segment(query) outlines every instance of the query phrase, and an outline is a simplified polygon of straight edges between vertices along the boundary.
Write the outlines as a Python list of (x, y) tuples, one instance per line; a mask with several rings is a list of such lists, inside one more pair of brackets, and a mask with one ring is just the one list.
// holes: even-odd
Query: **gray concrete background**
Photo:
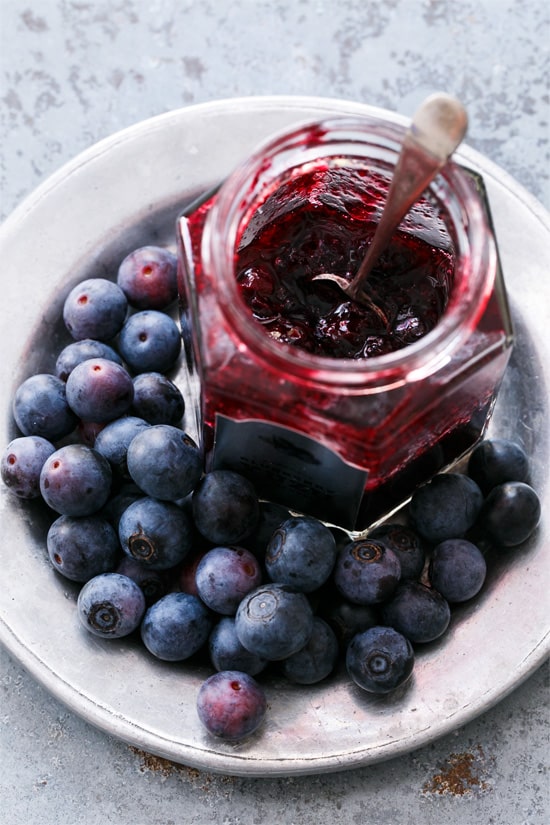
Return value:
[[(242, 95), (309, 94), (357, 100), (411, 114), (425, 94), (440, 88), (461, 96), (471, 116), (468, 143), (502, 166), (549, 209), (549, 70), (550, 9), (546, 0), (235, 0), (114, 0), (95, 2), (60, 0), (0, 0), (0, 217), (5, 217), (31, 190), (66, 161), (101, 138), (152, 115), (199, 102)], [(463, 728), (400, 759), (339, 774), (283, 779), (253, 780), (212, 775), (150, 757), (94, 729), (52, 698), (0, 649), (0, 815), (5, 825), (33, 825), (37, 823), (164, 825), (175, 823), (249, 825), (273, 821), (285, 825), (330, 822), (335, 824), (414, 825), (546, 825), (550, 809), (548, 774), (548, 665), (543, 667), (497, 706)]]

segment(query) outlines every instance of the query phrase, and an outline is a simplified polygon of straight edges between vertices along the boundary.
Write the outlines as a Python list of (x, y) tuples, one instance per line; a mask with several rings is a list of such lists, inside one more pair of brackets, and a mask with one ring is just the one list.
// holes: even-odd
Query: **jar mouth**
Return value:
[(374, 168), (391, 169), (397, 159), (405, 131), (405, 126), (378, 118), (366, 117), (343, 117), (303, 124), (275, 135), (265, 142), (224, 181), (206, 223), (203, 238), (203, 254), (216, 276), (215, 282), (220, 306), (230, 329), (238, 330), (239, 338), (255, 357), (286, 373), (298, 376), (307, 383), (346, 386), (367, 391), (421, 379), (441, 368), (450, 359), (475, 327), (489, 300), (496, 275), (496, 251), (483, 205), (468, 170), (453, 161), (447, 163), (425, 193), (441, 214), (454, 244), (455, 272), (447, 306), (433, 329), (414, 342), (394, 351), (362, 358), (344, 358), (315, 354), (296, 346), (273, 339), (253, 317), (241, 294), (236, 275), (236, 255), (244, 215), (250, 215), (269, 194), (280, 178), (305, 164), (323, 161), (327, 158), (372, 163)]

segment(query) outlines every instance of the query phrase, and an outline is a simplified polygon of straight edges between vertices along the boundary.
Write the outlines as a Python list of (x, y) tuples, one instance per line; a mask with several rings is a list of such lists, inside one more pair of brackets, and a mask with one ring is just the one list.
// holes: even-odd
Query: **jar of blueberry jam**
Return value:
[(484, 433), (511, 350), (512, 328), (483, 182), (477, 174), (450, 161), (409, 213), (366, 282), (367, 303), (352, 302), (333, 282), (313, 280), (321, 272), (352, 277), (367, 249), (383, 206), (404, 133), (403, 126), (381, 119), (344, 117), (300, 126), (274, 137), (244, 161), (218, 188), (190, 206), (178, 220), (182, 324), (191, 384), (198, 387), (197, 414), (208, 468), (234, 469), (253, 480), (260, 496), (351, 530), (362, 530), (403, 503), (417, 485), (460, 459)]

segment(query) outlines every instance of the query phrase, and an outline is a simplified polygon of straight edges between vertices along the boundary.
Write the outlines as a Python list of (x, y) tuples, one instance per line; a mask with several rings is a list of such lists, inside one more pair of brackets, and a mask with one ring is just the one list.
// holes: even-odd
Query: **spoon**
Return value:
[(388, 244), (396, 228), (412, 206), (446, 163), (465, 135), (467, 127), (467, 115), (461, 103), (451, 96), (444, 93), (436, 93), (425, 99), (416, 112), (405, 135), (381, 217), (362, 263), (351, 281), (339, 275), (328, 273), (317, 274), (312, 280), (329, 280), (335, 282), (351, 299), (372, 306), (370, 299), (362, 292), (362, 288), (375, 263)]

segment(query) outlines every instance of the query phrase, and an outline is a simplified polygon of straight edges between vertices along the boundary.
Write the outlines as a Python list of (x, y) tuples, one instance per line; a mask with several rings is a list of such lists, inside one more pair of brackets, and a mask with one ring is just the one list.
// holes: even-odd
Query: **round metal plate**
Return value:
[[(489, 195), (518, 339), (491, 424), (491, 431), (522, 441), (532, 459), (532, 480), (543, 501), (543, 522), (529, 543), (494, 560), (482, 596), (454, 611), (451, 627), (444, 639), (419, 650), (412, 683), (388, 697), (371, 697), (352, 685), (343, 670), (317, 687), (297, 688), (274, 676), (267, 681), (268, 715), (260, 732), (239, 744), (225, 744), (205, 734), (194, 711), (197, 690), (210, 669), (197, 663), (166, 664), (153, 659), (138, 642), (97, 640), (81, 628), (75, 614), (77, 588), (52, 571), (44, 545), (48, 521), (40, 507), (16, 501), (1, 485), (0, 511), (4, 533), (1, 564), (0, 640), (40, 683), (89, 722), (137, 747), (184, 764), (233, 775), (272, 776), (327, 772), (368, 764), (410, 751), (458, 727), (495, 704), (536, 669), (549, 654), (548, 582), (550, 543), (547, 515), (550, 511), (548, 418), (549, 414), (550, 296), (547, 276), (550, 222), (544, 209), (498, 167), (465, 146), (458, 159), (483, 174)], [(0, 231), (4, 318), (0, 333), (2, 357), (1, 420), (3, 444), (16, 435), (11, 415), (11, 400), (16, 386), (31, 372), (52, 370), (64, 334), (58, 318), (64, 297), (77, 280), (93, 275), (113, 275), (124, 254), (145, 242), (174, 245), (176, 215), (189, 200), (223, 178), (260, 141), (289, 124), (336, 114), (380, 114), (379, 109), (325, 98), (275, 97), (230, 100), (193, 106), (142, 122), (96, 145), (65, 166), (22, 203)]]

